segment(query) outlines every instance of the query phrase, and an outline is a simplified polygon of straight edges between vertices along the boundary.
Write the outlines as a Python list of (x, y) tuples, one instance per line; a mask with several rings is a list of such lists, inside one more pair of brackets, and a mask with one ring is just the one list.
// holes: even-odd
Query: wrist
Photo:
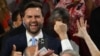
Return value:
[(68, 39), (68, 35), (66, 34), (62, 34), (58, 36), (60, 37), (60, 40)]

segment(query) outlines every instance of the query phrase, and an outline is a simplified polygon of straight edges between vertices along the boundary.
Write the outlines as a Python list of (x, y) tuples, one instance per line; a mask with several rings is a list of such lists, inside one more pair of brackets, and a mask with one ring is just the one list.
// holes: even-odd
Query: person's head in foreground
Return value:
[(69, 49), (67, 50), (66, 50), (60, 53), (60, 56), (80, 56), (78, 53), (70, 49)]

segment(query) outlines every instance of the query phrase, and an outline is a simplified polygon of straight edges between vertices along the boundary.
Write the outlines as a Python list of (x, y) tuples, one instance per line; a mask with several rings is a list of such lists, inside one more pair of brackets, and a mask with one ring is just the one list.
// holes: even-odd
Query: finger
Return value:
[(87, 20), (85, 20), (85, 27), (87, 27)]
[(53, 53), (52, 56), (59, 56), (57, 54)]
[(55, 21), (55, 25), (60, 24), (60, 25), (64, 22), (60, 21)]
[(48, 49), (47, 53), (44, 55), (48, 56), (54, 53), (54, 50), (52, 50)]
[(13, 48), (13, 50), (11, 51), (16, 51), (16, 45), (14, 43)]
[(62, 24), (65, 26), (63, 27), (67, 29), (67, 25), (66, 24)]
[(56, 31), (57, 27), (56, 23), (54, 26), (54, 31)]
[(24, 56), (26, 55), (31, 56), (29, 51), (25, 51), (25, 52)]
[(80, 26), (84, 26), (84, 20), (82, 16), (80, 19)]
[(35, 51), (34, 56), (39, 56), (38, 48), (38, 44), (37, 43)]
[(22, 52), (15, 52), (14, 56), (22, 56)]
[(77, 27), (79, 30), (80, 26), (79, 21), (77, 19)]
[(78, 36), (78, 34), (76, 33), (74, 33), (73, 36)]
[(22, 56), (22, 52), (16, 52), (18, 51), (14, 52), (13, 53), (11, 56)]
[(57, 20), (54, 22), (63, 22), (58, 20)]
[(16, 52), (17, 55), (22, 55), (22, 52), (18, 51), (20, 52)]
[(38, 52), (38, 45), (37, 43), (35, 51)]

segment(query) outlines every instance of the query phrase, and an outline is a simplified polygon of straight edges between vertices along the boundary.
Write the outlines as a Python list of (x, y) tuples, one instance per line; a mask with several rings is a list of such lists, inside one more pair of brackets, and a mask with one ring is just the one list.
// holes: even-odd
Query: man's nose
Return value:
[(31, 21), (36, 21), (36, 18), (34, 17), (32, 17)]

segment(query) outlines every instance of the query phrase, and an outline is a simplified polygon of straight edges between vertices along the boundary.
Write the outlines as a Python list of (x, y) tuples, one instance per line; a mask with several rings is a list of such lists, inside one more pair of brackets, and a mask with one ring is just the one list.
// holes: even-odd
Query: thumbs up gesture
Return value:
[(11, 56), (22, 56), (22, 52), (18, 51), (16, 51), (16, 45), (14, 43), (12, 52)]

